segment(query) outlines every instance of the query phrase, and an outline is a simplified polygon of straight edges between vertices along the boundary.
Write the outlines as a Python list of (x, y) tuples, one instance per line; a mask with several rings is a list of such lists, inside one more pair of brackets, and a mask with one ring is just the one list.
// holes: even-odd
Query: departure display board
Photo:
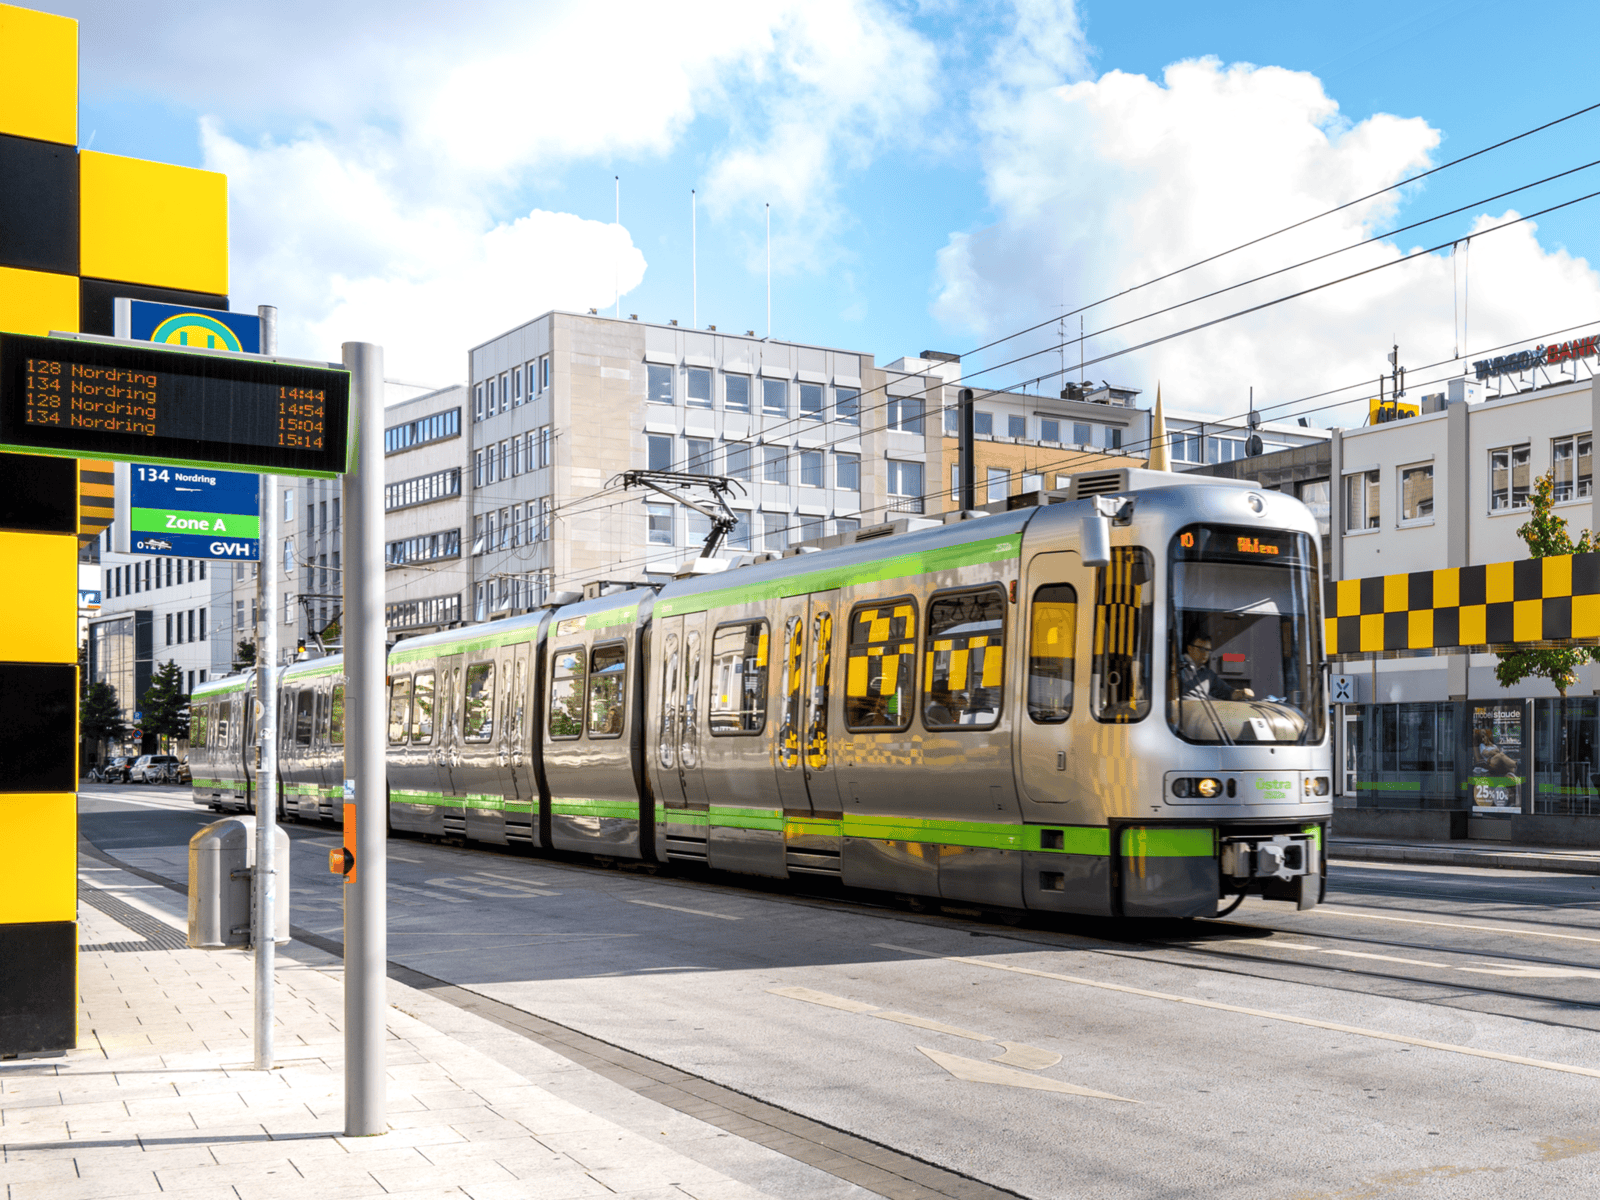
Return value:
[(348, 470), (353, 441), (350, 436), (349, 373), (339, 369), (136, 345), (0, 334), (0, 449), (22, 452), (331, 478)]

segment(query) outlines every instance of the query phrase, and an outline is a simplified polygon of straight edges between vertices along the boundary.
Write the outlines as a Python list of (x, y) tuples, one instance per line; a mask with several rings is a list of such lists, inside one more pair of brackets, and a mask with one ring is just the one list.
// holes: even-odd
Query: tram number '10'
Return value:
[(307, 449), (320, 449), (324, 446), (326, 393), (319, 389), (280, 387), (278, 422), (278, 445)]

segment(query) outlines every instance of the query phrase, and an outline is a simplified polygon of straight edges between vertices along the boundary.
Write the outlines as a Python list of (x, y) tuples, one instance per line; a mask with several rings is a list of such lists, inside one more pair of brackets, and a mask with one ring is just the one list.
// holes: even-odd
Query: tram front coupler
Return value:
[(1219, 857), (1221, 873), (1232, 878), (1236, 884), (1252, 879), (1273, 879), (1286, 881), (1316, 872), (1315, 845), (1309, 836), (1281, 834), (1270, 837), (1240, 837), (1223, 839)]

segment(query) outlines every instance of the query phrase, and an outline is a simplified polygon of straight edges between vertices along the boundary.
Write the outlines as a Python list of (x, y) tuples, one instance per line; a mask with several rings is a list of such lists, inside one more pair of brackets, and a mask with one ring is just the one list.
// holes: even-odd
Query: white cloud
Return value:
[[(1190, 263), (1392, 183), (1426, 166), (1440, 136), (1423, 121), (1380, 114), (1355, 125), (1345, 120), (1314, 75), (1206, 59), (1173, 64), (1159, 81), (1114, 71), (1093, 80), (986, 93), (976, 116), (984, 132), (985, 185), (1001, 219), (981, 233), (954, 235), (939, 255), (936, 315), (948, 325), (992, 338)], [(1168, 405), (1223, 414), (1239, 412), (1252, 385), (1259, 403), (1292, 399), (1336, 384), (1377, 377), (1392, 339), (1410, 364), (1449, 358), (1456, 347), (1453, 266), (1446, 251), (1088, 369), (1089, 376), (1150, 387), (1160, 380)], [(1600, 315), (1600, 280), (1585, 262), (1541, 249), (1532, 228), (1521, 226), (1477, 240), (1471, 252), (1471, 347), (1487, 346)], [(1391, 193), (1087, 313), (1089, 332), (1379, 233), (1395, 223), (1401, 199)], [(1399, 257), (1450, 236), (1424, 228), (1400, 246), (1386, 241), (1088, 341), (1088, 358)], [(1058, 369), (1054, 351), (1019, 369), (1024, 377)], [(1025, 340), (1027, 350), (1056, 344), (1053, 328)]]
[(151, 95), (210, 114), (200, 130), (205, 164), (230, 176), (232, 292), (239, 305), (278, 304), (284, 352), (327, 357), (351, 337), (384, 342), (391, 370), (443, 383), (460, 378), (466, 347), (549, 307), (604, 307), (641, 281), (646, 263), (625, 230), (516, 202), (577, 164), (680, 152), (700, 120), (692, 149), (704, 163), (702, 198), (712, 215), (771, 198), (781, 261), (820, 266), (844, 220), (838, 179), (886, 146), (912, 138), (920, 116), (939, 102), (937, 53), (890, 0), (779, 0), (764, 4), (709, 0), (686, 13), (662, 4), (477, 3), (448, 11), (414, 0), (286, 3), (256, 10), (225, 6), (199, 24), (177, 4), (125, 5), (87, 0), (61, 8), (84, 21), (85, 87)]

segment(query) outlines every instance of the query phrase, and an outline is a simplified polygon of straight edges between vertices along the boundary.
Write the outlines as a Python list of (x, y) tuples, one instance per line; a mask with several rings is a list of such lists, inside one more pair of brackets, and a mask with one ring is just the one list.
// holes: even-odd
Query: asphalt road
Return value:
[[(795, 895), (739, 877), (656, 875), (516, 852), (465, 849), (400, 838), (390, 842), (390, 959), (402, 965), (833, 1126), (1025, 1196), (1472, 1197), (1589, 1193), (1600, 1159), (1600, 877), (1335, 863), (1325, 906), (1308, 913), (1252, 900), (1224, 921), (1123, 924), (1082, 919), (1040, 921), (906, 908), (875, 894)], [(183, 881), (188, 837), (211, 818), (178, 790), (95, 786), (80, 796), (82, 835), (117, 860)], [(335, 940), (340, 936), (340, 882), (325, 869), (333, 828), (293, 825), (293, 922)]]

